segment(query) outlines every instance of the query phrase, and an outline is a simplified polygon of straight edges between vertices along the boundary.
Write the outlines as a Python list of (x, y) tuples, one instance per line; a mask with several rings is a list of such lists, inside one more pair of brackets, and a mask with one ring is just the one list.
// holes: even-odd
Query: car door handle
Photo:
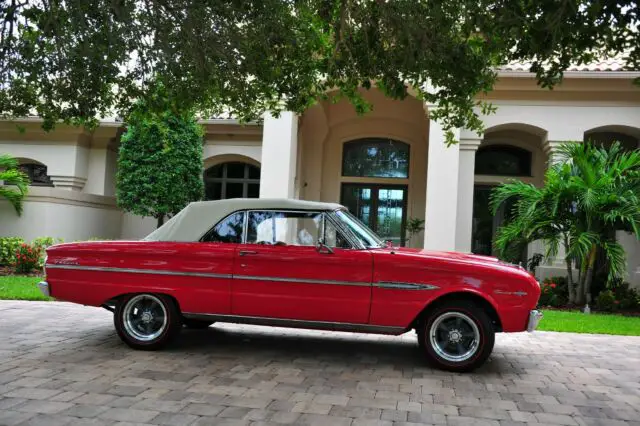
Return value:
[(259, 254), (258, 253), (257, 251), (249, 250), (240, 250), (239, 253), (240, 256), (253, 255)]

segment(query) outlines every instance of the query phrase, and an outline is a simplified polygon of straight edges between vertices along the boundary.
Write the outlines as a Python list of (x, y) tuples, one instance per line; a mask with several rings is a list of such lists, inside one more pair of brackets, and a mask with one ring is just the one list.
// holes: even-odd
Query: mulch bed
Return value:
[[(640, 317), (640, 311), (626, 311), (622, 310), (610, 312), (608, 311), (601, 311), (594, 307), (595, 306), (590, 305), (591, 313), (598, 314), (608, 314), (625, 316), (636, 317)], [(546, 310), (559, 311), (572, 312), (579, 311), (581, 312), (584, 306), (569, 306), (559, 307), (543, 306), (539, 306), (538, 309)]]
[[(0, 265), (0, 276), (5, 276), (16, 275), (13, 267)], [(42, 275), (42, 271), (35, 270), (28, 274), (21, 273), (20, 276), (25, 276), (38, 277)]]

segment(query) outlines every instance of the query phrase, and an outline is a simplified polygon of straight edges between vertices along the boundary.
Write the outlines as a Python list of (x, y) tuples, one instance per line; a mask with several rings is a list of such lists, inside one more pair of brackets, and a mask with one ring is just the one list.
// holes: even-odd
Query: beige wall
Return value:
[(157, 220), (154, 218), (137, 216), (126, 212), (122, 214), (122, 224), (121, 231), (119, 238), (126, 240), (135, 240), (143, 238), (155, 230), (157, 226)]
[[(335, 103), (331, 101), (323, 102), (309, 109), (301, 118), (299, 139), (301, 160), (299, 169), (301, 198), (339, 203), (341, 184), (345, 182), (360, 183), (379, 183), (408, 185), (408, 206), (407, 217), (424, 218), (425, 210), (428, 122), (422, 102), (410, 97), (402, 101), (390, 100), (377, 90), (363, 92), (364, 97), (373, 104), (373, 111), (363, 116), (358, 116), (352, 105), (345, 101)], [(410, 144), (409, 179), (379, 178), (358, 178), (341, 176), (343, 146), (345, 142), (365, 137), (379, 137), (395, 139)]]
[(91, 238), (99, 238), (116, 239), (120, 237), (122, 213), (115, 205), (115, 199), (90, 195), (64, 189), (41, 187), (31, 187), (29, 196), (25, 199), (22, 217), (18, 217), (8, 202), (0, 200), (0, 236), (16, 236), (28, 240), (46, 236), (62, 238), (66, 241), (85, 240)]

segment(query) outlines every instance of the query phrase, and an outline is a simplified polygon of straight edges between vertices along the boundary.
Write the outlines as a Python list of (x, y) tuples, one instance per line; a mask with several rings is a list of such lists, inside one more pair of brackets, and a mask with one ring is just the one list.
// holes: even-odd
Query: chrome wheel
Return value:
[(449, 362), (463, 362), (469, 360), (478, 350), (480, 346), (480, 332), (478, 327), (474, 321), (467, 315), (460, 312), (446, 312), (437, 317), (433, 322), (429, 330), (429, 337), (431, 346), (438, 356)]
[(126, 304), (122, 312), (124, 329), (129, 335), (137, 340), (146, 342), (151, 341), (159, 337), (165, 330), (168, 324), (168, 316), (165, 306), (159, 298), (153, 295), (147, 294), (143, 294), (132, 297)]

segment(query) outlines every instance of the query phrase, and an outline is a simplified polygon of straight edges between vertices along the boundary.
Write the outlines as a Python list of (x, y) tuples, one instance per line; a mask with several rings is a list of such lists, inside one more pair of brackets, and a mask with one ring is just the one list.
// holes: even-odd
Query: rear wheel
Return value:
[(205, 329), (207, 328), (214, 323), (213, 321), (209, 321), (193, 319), (189, 318), (183, 318), (182, 321), (184, 326), (191, 329)]
[(128, 296), (117, 305), (114, 316), (114, 325), (119, 336), (126, 344), (135, 349), (150, 350), (160, 349), (169, 343), (177, 334), (181, 327), (179, 311), (174, 300), (165, 295), (145, 294), (134, 294)]
[(495, 333), (490, 318), (483, 309), (469, 301), (461, 300), (447, 302), (434, 308), (429, 312), (418, 331), (418, 337), (421, 349), (431, 363), (440, 368), (452, 371), (460, 372), (473, 370), (483, 364), (488, 358), (492, 352), (495, 340)]

